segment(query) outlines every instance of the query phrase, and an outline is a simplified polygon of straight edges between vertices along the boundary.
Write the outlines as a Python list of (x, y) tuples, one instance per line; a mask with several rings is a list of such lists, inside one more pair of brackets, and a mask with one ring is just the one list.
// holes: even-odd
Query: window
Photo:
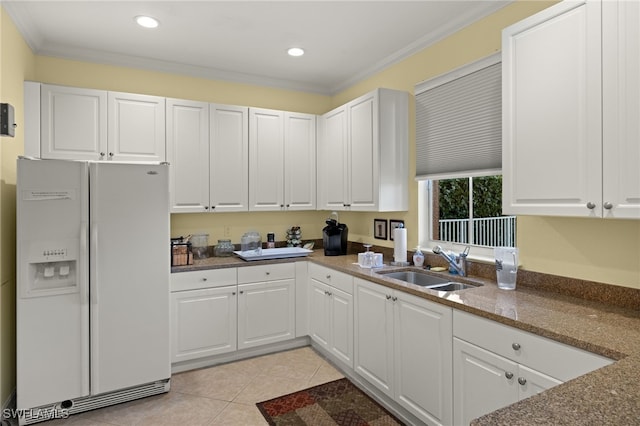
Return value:
[(478, 247), (473, 251), (481, 256), (492, 256), (492, 246), (515, 246), (515, 217), (502, 215), (501, 137), (502, 129), (501, 68), (500, 53), (416, 85), (416, 178), (419, 182), (419, 229), (421, 246), (428, 246), (443, 242), (449, 246), (457, 244)]
[(485, 176), (450, 179), (434, 180), (427, 187), (430, 192), (429, 197), (432, 225), (430, 229), (430, 240), (490, 247), (502, 246), (515, 247), (515, 216), (502, 216), (501, 194), (502, 188), (502, 175)]

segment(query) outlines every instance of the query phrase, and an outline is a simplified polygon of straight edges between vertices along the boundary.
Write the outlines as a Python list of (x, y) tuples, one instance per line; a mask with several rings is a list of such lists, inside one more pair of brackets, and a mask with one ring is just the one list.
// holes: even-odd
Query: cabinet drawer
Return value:
[(610, 359), (549, 339), (464, 312), (454, 310), (453, 320), (453, 330), (454, 336), (514, 361), (527, 366), (562, 381), (566, 381), (612, 363)]
[(295, 263), (283, 263), (281, 264), (259, 265), (260, 266), (242, 267), (238, 268), (238, 284), (248, 283), (271, 281), (295, 278)]
[(309, 277), (318, 281), (334, 287), (342, 291), (351, 295), (353, 294), (353, 279), (351, 275), (344, 273), (310, 262), (309, 265)]
[(237, 284), (237, 268), (226, 268), (220, 269), (183, 272), (171, 274), (171, 292), (190, 290), (219, 287)]

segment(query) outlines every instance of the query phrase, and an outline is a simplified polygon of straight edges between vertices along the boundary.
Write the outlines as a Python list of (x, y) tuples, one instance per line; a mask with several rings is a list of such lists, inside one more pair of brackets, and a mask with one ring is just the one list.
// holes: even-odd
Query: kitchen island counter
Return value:
[[(564, 425), (607, 424), (625, 425), (640, 424), (640, 362), (640, 310), (623, 308), (555, 293), (520, 287), (513, 291), (499, 290), (493, 280), (455, 277), (454, 281), (463, 281), (482, 285), (475, 288), (453, 292), (437, 292), (387, 277), (377, 272), (403, 268), (386, 266), (381, 269), (365, 269), (358, 267), (356, 255), (338, 256), (324, 256), (322, 250), (317, 250), (306, 258), (246, 262), (236, 257), (205, 259), (187, 267), (173, 267), (172, 272), (297, 261), (312, 261), (343, 272), (489, 319), (613, 359), (613, 364), (582, 376), (527, 399), (493, 412), (473, 421), (472, 425), (519, 425), (542, 424)], [(440, 274), (452, 279), (446, 272)]]

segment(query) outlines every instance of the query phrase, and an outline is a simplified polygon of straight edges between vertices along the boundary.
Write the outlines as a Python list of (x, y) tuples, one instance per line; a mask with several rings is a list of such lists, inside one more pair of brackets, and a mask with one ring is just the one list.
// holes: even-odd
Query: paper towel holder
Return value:
[[(391, 239), (394, 240), (393, 234), (395, 233), (396, 229), (401, 230), (405, 230), (404, 236), (398, 241), (394, 241), (394, 261), (390, 262), (392, 266), (410, 266), (410, 263), (406, 259), (406, 231), (404, 228), (404, 221), (395, 221), (392, 220), (390, 224), (393, 222), (396, 222), (396, 226), (391, 227)], [(402, 254), (401, 260), (397, 260), (396, 254), (399, 249)]]

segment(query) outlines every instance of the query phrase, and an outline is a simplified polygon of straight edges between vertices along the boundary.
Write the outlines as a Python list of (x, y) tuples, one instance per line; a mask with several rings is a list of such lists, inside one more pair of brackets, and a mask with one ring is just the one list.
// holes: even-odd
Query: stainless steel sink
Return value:
[(458, 282), (452, 282), (446, 278), (415, 271), (389, 271), (391, 272), (378, 271), (376, 272), (387, 277), (396, 279), (437, 291), (442, 291), (444, 292), (462, 290), (470, 288), (474, 288), (477, 286)]
[(388, 277), (400, 280), (421, 286), (427, 287), (434, 285), (441, 285), (448, 284), (449, 280), (434, 276), (414, 271), (395, 271), (391, 272), (377, 272), (383, 274)]

